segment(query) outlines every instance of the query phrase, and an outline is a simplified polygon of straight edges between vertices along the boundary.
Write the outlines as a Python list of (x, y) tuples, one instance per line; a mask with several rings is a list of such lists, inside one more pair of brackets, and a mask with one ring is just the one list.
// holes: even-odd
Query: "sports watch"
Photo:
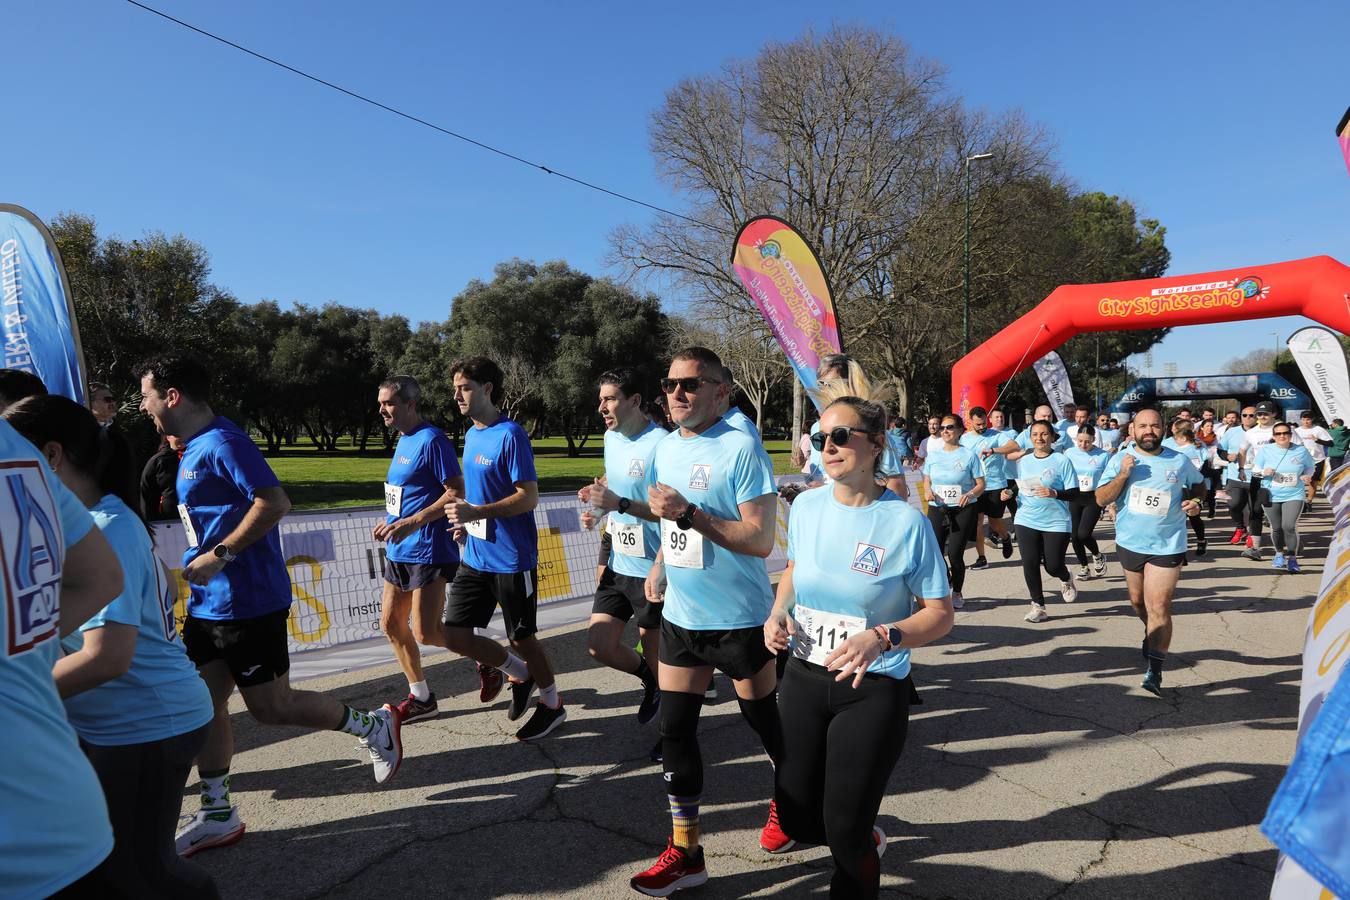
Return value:
[(629, 498), (621, 497), (618, 502), (617, 507), (618, 512), (622, 514), (626, 514), (632, 502)]
[(213, 550), (213, 555), (218, 559), (222, 560), (227, 563), (231, 562), (237, 559), (237, 554), (232, 553), (224, 543), (218, 543)]
[(693, 518), (698, 508), (695, 503), (690, 502), (684, 511), (675, 519), (675, 523), (678, 528), (682, 530), (689, 530), (693, 525)]
[(892, 649), (896, 649), (900, 647), (903, 639), (903, 635), (899, 628), (892, 626), (887, 630), (887, 639)]

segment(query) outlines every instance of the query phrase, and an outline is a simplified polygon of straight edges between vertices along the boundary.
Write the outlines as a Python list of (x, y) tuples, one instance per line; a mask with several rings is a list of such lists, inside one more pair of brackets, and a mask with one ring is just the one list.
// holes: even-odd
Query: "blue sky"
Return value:
[[(997, 112), (1018, 107), (1056, 137), (1060, 164), (1081, 187), (1122, 195), (1167, 227), (1175, 275), (1327, 254), (1350, 261), (1350, 182), (1331, 131), (1349, 101), (1343, 45), (1350, 28), (1350, 5), (1335, 3), (1006, 4), (822, 3), (634, 5), (571, 3), (469, 4), (164, 0), (152, 5), (247, 46), (514, 153), (661, 205), (679, 205), (656, 177), (647, 142), (648, 120), (674, 82), (833, 22), (866, 24), (898, 33), (918, 53), (946, 64), (950, 86), (973, 106)], [(47, 217), (68, 209), (95, 216), (103, 233), (132, 238), (150, 230), (185, 233), (212, 253), (214, 280), (247, 303), (262, 299), (370, 306), (417, 320), (445, 318), (452, 296), (503, 258), (564, 259), (584, 270), (603, 274), (608, 233), (619, 223), (647, 221), (645, 210), (592, 193), (390, 116), (216, 44), (118, 0), (15, 4), (6, 10), (6, 122), (4, 198)], [(1232, 357), (1272, 342), (1307, 320), (1280, 319), (1180, 329), (1154, 350), (1156, 375), (1173, 361), (1181, 374), (1208, 374)]]

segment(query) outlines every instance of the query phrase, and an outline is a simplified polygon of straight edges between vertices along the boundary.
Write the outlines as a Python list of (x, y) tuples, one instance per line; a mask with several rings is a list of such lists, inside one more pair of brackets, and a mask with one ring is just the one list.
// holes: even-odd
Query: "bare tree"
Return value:
[(733, 314), (724, 310), (713, 316), (701, 316), (696, 319), (673, 317), (667, 321), (667, 334), (673, 351), (679, 348), (697, 344), (713, 349), (732, 372), (735, 387), (739, 388), (755, 410), (756, 427), (763, 431), (763, 409), (772, 391), (790, 372), (790, 367), (771, 333), (757, 313), (752, 317), (745, 314)]

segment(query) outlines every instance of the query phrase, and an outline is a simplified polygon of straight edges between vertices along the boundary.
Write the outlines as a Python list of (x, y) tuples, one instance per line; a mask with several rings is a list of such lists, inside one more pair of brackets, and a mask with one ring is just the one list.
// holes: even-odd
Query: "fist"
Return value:
[(1135, 456), (1132, 454), (1125, 454), (1122, 458), (1120, 468), (1121, 474), (1128, 474), (1134, 467), (1137, 461)]
[(648, 488), (648, 496), (649, 506), (653, 514), (660, 518), (673, 520), (679, 517), (689, 505), (688, 501), (676, 490), (659, 482)]

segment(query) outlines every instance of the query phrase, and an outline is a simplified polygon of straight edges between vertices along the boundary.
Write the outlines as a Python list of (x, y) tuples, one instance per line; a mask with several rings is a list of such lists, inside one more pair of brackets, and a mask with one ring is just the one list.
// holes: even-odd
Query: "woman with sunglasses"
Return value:
[[(1162, 442), (1163, 446), (1174, 450), (1183, 455), (1204, 477), (1206, 464), (1208, 457), (1208, 450), (1197, 443), (1194, 439), (1194, 425), (1190, 420), (1178, 418), (1173, 420), (1171, 427), (1172, 436)], [(1187, 517), (1196, 538), (1196, 557), (1204, 556), (1207, 552), (1206, 531), (1203, 517), (1196, 515)]]
[(964, 604), (962, 593), (965, 573), (964, 554), (967, 544), (974, 536), (978, 512), (976, 501), (983, 492), (985, 483), (980, 459), (970, 450), (959, 443), (963, 428), (961, 418), (948, 414), (940, 418), (938, 434), (942, 441), (941, 446), (928, 453), (923, 466), (923, 488), (928, 501), (928, 515), (940, 545), (945, 548), (950, 571), (953, 609), (961, 609)]
[(1212, 419), (1203, 419), (1196, 425), (1194, 438), (1197, 444), (1207, 455), (1202, 471), (1208, 482), (1206, 517), (1213, 520), (1216, 513), (1216, 504), (1215, 495), (1222, 485), (1224, 463), (1216, 455), (1219, 437)]
[(830, 487), (802, 494), (793, 505), (788, 527), (788, 563), (763, 634), (768, 649), (792, 651), (778, 696), (785, 742), (776, 770), (775, 800), (783, 829), (799, 841), (828, 845), (835, 864), (830, 893), (831, 898), (875, 898), (879, 893), (880, 861), (886, 837), (874, 823), (887, 783), (903, 748), (913, 687), (910, 678), (910, 650), (947, 635), (954, 622), (945, 567), (937, 540), (919, 512), (877, 482), (876, 471), (884, 450), (884, 408), (866, 391), (864, 397), (844, 396), (838, 384), (822, 388), (822, 460), (833, 481)]
[(1300, 444), (1294, 441), (1293, 427), (1288, 422), (1279, 422), (1271, 429), (1274, 443), (1260, 446), (1254, 456), (1253, 473), (1261, 479), (1260, 493), (1264, 513), (1271, 526), (1271, 535), (1276, 551), (1272, 567), (1297, 574), (1301, 571), (1297, 561), (1299, 542), (1297, 523), (1306, 499), (1306, 488), (1311, 482), (1316, 465), (1310, 453)]
[(1078, 496), (1078, 479), (1073, 463), (1063, 454), (1051, 450), (1059, 435), (1048, 420), (1035, 420), (1029, 428), (1032, 450), (1018, 455), (1014, 470), (1018, 489), (1019, 507), (1013, 522), (1022, 559), (1024, 577), (1031, 601), (1031, 609), (1024, 619), (1035, 624), (1049, 619), (1043, 601), (1041, 568), (1061, 582), (1061, 596), (1067, 604), (1077, 599), (1078, 589), (1064, 562), (1073, 524), (1068, 501)]
[(1073, 447), (1063, 453), (1074, 469), (1079, 494), (1069, 502), (1071, 521), (1071, 541), (1079, 566), (1077, 576), (1085, 579), (1089, 574), (1089, 557), (1092, 565), (1091, 574), (1102, 577), (1107, 569), (1094, 535), (1095, 527), (1101, 515), (1101, 508), (1096, 504), (1094, 493), (1102, 472), (1111, 454), (1095, 444), (1094, 426), (1086, 423), (1076, 431)]

